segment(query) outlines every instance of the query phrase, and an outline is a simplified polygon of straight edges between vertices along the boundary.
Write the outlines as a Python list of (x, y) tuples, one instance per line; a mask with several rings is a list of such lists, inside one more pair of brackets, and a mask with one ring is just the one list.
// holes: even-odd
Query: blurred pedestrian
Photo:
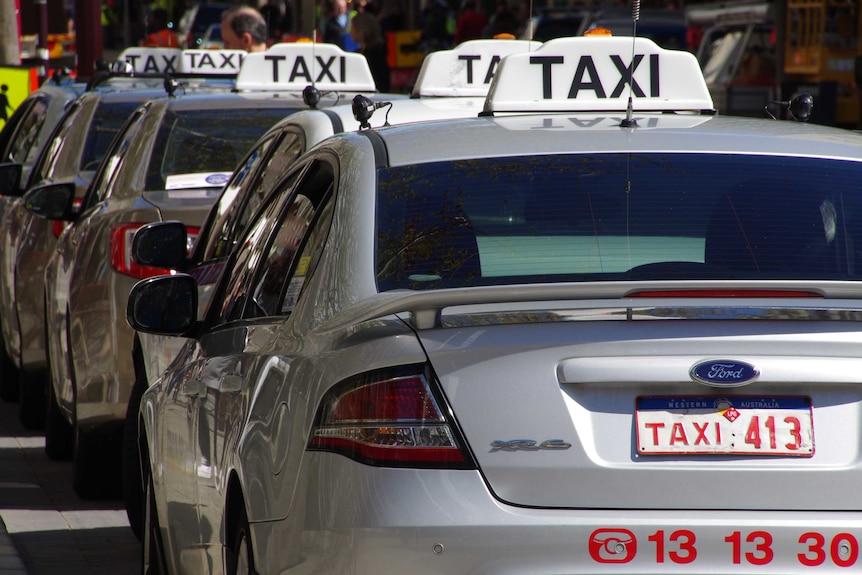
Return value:
[(5, 83), (0, 86), (0, 117), (5, 123), (8, 119), (7, 108), (9, 111), (13, 111), (13, 109), (9, 102), (7, 94), (9, 88)]
[(225, 49), (238, 49), (250, 52), (266, 51), (268, 36), (267, 24), (262, 15), (256, 9), (246, 6), (238, 6), (224, 12), (221, 23), (221, 33)]
[(375, 82), (378, 91), (385, 92), (390, 91), (390, 70), (387, 58), (387, 46), (381, 33), (379, 21), (369, 13), (361, 12), (355, 14), (351, 22), (351, 37), (359, 46), (358, 52), (365, 56)]
[(150, 18), (148, 27), (151, 31), (143, 41), (143, 45), (149, 47), (156, 47), (179, 48), (179, 40), (177, 35), (169, 26), (169, 18), (166, 10), (160, 8), (153, 10)]
[(343, 49), (345, 46), (345, 38), (347, 34), (349, 20), (347, 0), (329, 0), (327, 13), (323, 28), (323, 42), (337, 45)]
[(461, 12), (458, 17), (454, 39), (456, 45), (468, 40), (482, 38), (484, 29), (488, 22), (488, 18), (482, 12), (478, 11), (475, 0), (464, 0), (461, 7)]
[(269, 0), (260, 8), (260, 12), (267, 24), (268, 36), (270, 41), (277, 42), (281, 41), (282, 36), (292, 31), (292, 13), (290, 5), (286, 5), (284, 0)]

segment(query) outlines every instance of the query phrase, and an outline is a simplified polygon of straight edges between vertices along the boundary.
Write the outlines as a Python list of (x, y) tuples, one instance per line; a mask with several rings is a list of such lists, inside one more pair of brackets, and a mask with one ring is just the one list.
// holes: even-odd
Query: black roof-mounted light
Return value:
[[(354, 117), (360, 124), (360, 129), (367, 129), (371, 127), (368, 121), (377, 109), (387, 106), (391, 109), (392, 103), (387, 101), (374, 101), (364, 95), (358, 94), (353, 98), (352, 106), (352, 110)], [(388, 111), (384, 122), (384, 126), (388, 126)]]
[[(810, 119), (814, 106), (814, 100), (811, 94), (805, 92), (794, 95), (789, 101), (771, 101), (765, 107), (766, 113), (773, 119), (784, 119), (805, 122)], [(775, 109), (777, 113), (773, 113), (772, 109)]]

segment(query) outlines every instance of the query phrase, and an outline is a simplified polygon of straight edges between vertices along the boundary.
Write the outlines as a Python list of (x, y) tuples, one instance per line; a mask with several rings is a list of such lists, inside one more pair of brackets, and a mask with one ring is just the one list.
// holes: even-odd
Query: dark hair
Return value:
[(263, 17), (258, 12), (243, 6), (230, 9), (224, 13), (223, 19), (229, 19), (230, 26), (233, 32), (239, 37), (246, 33), (249, 33), (255, 44), (266, 43), (268, 39), (268, 31), (267, 24)]

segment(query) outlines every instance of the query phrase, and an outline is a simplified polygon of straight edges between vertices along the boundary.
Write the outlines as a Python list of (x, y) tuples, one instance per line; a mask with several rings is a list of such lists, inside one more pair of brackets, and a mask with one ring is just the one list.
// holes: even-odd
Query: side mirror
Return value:
[(23, 171), (23, 165), (18, 163), (9, 163), (0, 165), (0, 196), (5, 196), (20, 197), (23, 193), (21, 186), (21, 179)]
[(164, 221), (151, 223), (143, 226), (135, 233), (132, 243), (132, 257), (136, 263), (144, 266), (173, 269), (182, 269), (187, 256), (188, 244), (188, 236), (185, 224), (178, 221)]
[(175, 275), (159, 276), (139, 281), (130, 292), (126, 314), (127, 321), (133, 329), (146, 333), (174, 336), (188, 336), (197, 322), (198, 288), (195, 279), (185, 273)]
[(45, 219), (53, 220), (72, 221), (77, 216), (73, 209), (73, 202), (75, 195), (76, 187), (74, 183), (59, 183), (40, 186), (32, 189), (24, 195), (24, 204), (26, 209), (35, 215)]

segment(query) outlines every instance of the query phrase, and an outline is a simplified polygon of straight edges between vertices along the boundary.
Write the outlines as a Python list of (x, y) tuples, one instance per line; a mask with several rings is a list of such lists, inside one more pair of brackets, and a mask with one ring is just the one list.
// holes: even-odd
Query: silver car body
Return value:
[[(165, 562), (169, 572), (231, 572), (235, 560), (259, 573), (600, 573), (841, 571), (857, 563), (862, 526), (858, 452), (859, 295), (849, 234), (858, 234), (862, 140), (858, 134), (818, 126), (700, 114), (712, 105), (695, 60), (629, 39), (552, 40), (527, 58), (505, 58), (491, 89), (484, 117), (406, 125), (332, 136), (299, 159), (232, 254), (205, 317), (196, 323), (187, 276), (152, 278), (133, 289), (128, 313), (140, 328), (193, 335), (167, 372), (143, 395), (140, 428), (149, 501), (146, 559)], [(147, 295), (185, 291), (183, 312), (169, 321), (154, 318)], [(626, 113), (627, 90), (635, 95), (632, 115)], [(625, 81), (632, 53), (640, 63)], [(439, 211), (421, 203), (444, 199)]]
[[(212, 285), (218, 278), (224, 261), (252, 215), (278, 182), (283, 171), (302, 153), (334, 134), (361, 129), (352, 104), (346, 104), (320, 110), (304, 110), (286, 117), (264, 135), (237, 168), (203, 226), (187, 268), (200, 281), (200, 312), (206, 309)], [(509, 40), (475, 40), (462, 43), (454, 49), (430, 53), (424, 60), (409, 101), (386, 102), (384, 94), (370, 104), (376, 108), (367, 122), (370, 127), (478, 116), (481, 111), (496, 68), (503, 57), (510, 54), (535, 50), (541, 43), (533, 41)], [(135, 375), (143, 386), (164, 372), (183, 344), (180, 338), (136, 332), (135, 361), (144, 371)]]
[[(98, 72), (86, 86), (86, 91), (74, 102), (67, 101), (60, 119), (47, 118), (48, 135), (37, 141), (38, 156), (24, 165), (26, 177), (21, 183), (20, 194), (35, 186), (71, 182), (76, 186), (76, 199), (81, 200), (105, 151), (127, 116), (137, 105), (166, 93), (163, 74), (176, 73), (182, 75), (182, 91), (227, 91), (234, 85), (226, 80), (236, 76), (245, 52), (234, 50), (215, 51), (130, 48), (121, 53), (118, 60), (127, 64), (115, 72)], [(9, 370), (8, 376), (19, 388), (19, 412), (22, 422), (29, 427), (40, 427), (44, 419), (46, 362), (43, 276), (48, 254), (52, 252), (63, 222), (48, 222), (27, 212), (20, 197), (4, 198), (0, 219), (0, 251), (3, 255), (0, 270), (0, 321), (6, 352), (17, 371)], [(51, 83), (41, 90), (44, 97), (61, 89)], [(66, 93), (78, 94), (85, 85), (76, 85), (80, 88), (74, 91), (65, 86)]]
[[(121, 434), (135, 377), (132, 358), (133, 332), (122, 316), (129, 290), (139, 278), (169, 271), (142, 268), (130, 259), (131, 240), (137, 227), (166, 219), (181, 221), (197, 230), (238, 162), (262, 133), (282, 117), (308, 107), (300, 91), (308, 85), (308, 75), (245, 86), (243, 76), (249, 74), (258, 80), (274, 70), (264, 57), (305, 64), (316, 57), (346, 60), (341, 70), (350, 76), (327, 86), (366, 92), (373, 96), (374, 85), (364, 58), (358, 61), (334, 46), (318, 45), (313, 56), (310, 47), (294, 45), (263, 53), (245, 55), (233, 91), (216, 93), (193, 93), (153, 99), (135, 111), (113, 144), (89, 188), (80, 215), (74, 215), (45, 270), (46, 335), (54, 402), (49, 404), (49, 421), (55, 408), (75, 432), (75, 486), (80, 496), (97, 497), (114, 481), (101, 462), (118, 471), (111, 456), (119, 456), (122, 446), (104, 441)], [(343, 95), (323, 94), (316, 105), (320, 107), (335, 105)], [(64, 434), (61, 426), (53, 433), (49, 425), (45, 441)], [(179, 58), (189, 52), (167, 51), (163, 58)], [(148, 66), (140, 57), (129, 62), (133, 66)], [(203, 54), (218, 61), (218, 50)]]
[[(58, 79), (46, 83), (21, 103), (6, 123), (0, 135), (0, 152), (3, 156), (2, 163), (16, 163), (22, 166), (20, 186), (24, 185), (43, 145), (64, 113), (66, 108), (85, 88), (84, 84)], [(0, 393), (7, 399), (17, 396), (18, 386), (18, 376), (15, 362), (6, 354), (5, 345), (0, 345)], [(0, 218), (4, 217), (10, 203), (15, 202), (15, 196), (0, 196)]]
[[(7, 353), (19, 371), (19, 405), (22, 422), (29, 426), (38, 425), (44, 413), (46, 373), (44, 299), (44, 271), (47, 260), (56, 247), (56, 238), (62, 226), (34, 216), (25, 210), (22, 198), (11, 198), (0, 219), (0, 323)], [(101, 90), (85, 93), (72, 103), (34, 165), (27, 187), (67, 182), (75, 184), (77, 199), (82, 198), (103, 154), (128, 114), (138, 105), (165, 92), (150, 88), (124, 89), (118, 93)]]

